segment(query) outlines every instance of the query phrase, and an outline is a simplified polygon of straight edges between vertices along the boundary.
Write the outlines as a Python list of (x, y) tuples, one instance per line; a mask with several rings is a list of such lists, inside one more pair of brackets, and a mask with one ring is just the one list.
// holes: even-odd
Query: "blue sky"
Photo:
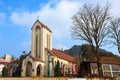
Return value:
[[(71, 19), (72, 15), (76, 13), (81, 6), (85, 3), (90, 3), (92, 4), (99, 3), (102, 5), (103, 5), (108, 1), (110, 4), (111, 2), (111, 8), (110, 12), (115, 16), (119, 15), (120, 11), (119, 9), (120, 7), (120, 1), (118, 0), (77, 0), (0, 0), (0, 56), (4, 56), (4, 54), (10, 54), (16, 57), (19, 57), (22, 53), (22, 51), (26, 51), (28, 53), (31, 49), (31, 28), (33, 24), (38, 17), (39, 15), (39, 20), (45, 24), (51, 29), (53, 33), (53, 38), (52, 36), (53, 42), (53, 47), (59, 49), (64, 48), (62, 49), (67, 49), (73, 46), (74, 44), (79, 45), (85, 43), (84, 41), (77, 40), (73, 40), (70, 34), (70, 28), (72, 25), (72, 21)], [(104, 47), (100, 47), (102, 48), (112, 52), (118, 55), (117, 48), (117, 47), (110, 45), (108, 45)]]

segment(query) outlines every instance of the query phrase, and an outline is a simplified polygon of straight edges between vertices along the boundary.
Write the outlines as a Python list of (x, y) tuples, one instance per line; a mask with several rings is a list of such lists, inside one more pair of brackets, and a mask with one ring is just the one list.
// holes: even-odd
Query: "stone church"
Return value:
[(32, 42), (31, 51), (27, 57), (23, 60), (22, 65), (21, 76), (50, 76), (55, 76), (55, 69), (54, 71), (55, 66), (57, 63), (58, 60), (59, 62), (62, 76), (67, 76), (69, 74), (73, 75), (77, 75), (78, 73), (78, 69), (77, 65), (76, 60), (75, 58), (67, 54), (56, 49), (53, 49), (52, 46), (52, 32), (46, 25), (42, 23), (38, 20), (36, 20), (36, 21), (33, 25), (31, 31), (32, 29)]

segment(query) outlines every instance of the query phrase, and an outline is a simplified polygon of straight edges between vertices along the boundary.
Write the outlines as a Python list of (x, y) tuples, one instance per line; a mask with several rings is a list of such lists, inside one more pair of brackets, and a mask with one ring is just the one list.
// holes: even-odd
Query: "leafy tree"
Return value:
[(120, 17), (112, 19), (110, 23), (111, 23), (110, 28), (110, 36), (108, 36), (112, 39), (110, 39), (113, 44), (118, 47), (118, 51), (120, 55)]
[(22, 54), (20, 57), (18, 64), (18, 65), (14, 74), (16, 75), (14, 76), (21, 76), (21, 72), (23, 59), (25, 59), (27, 55), (28, 54)]
[(16, 58), (16, 56), (15, 58), (12, 54), (12, 60), (15, 60)]
[(8, 75), (8, 68), (5, 67), (7, 66), (5, 66), (2, 71), (2, 75), (3, 77), (7, 77)]
[(55, 77), (60, 77), (61, 75), (61, 70), (59, 61), (57, 61), (57, 64), (55, 66), (55, 71), (54, 74), (55, 72)]
[[(92, 47), (88, 44), (83, 44), (82, 43), (81, 48), (82, 57), (86, 58), (88, 60), (93, 60), (94, 56), (95, 56), (95, 54), (91, 54), (92, 52), (91, 53), (91, 48), (89, 47)], [(104, 50), (99, 48), (99, 51), (98, 56), (101, 57), (106, 56), (107, 57), (112, 56), (117, 57), (115, 55), (110, 52), (108, 52)]]
[[(73, 23), (74, 26), (71, 29), (71, 34), (74, 39), (78, 39), (86, 41), (91, 47), (92, 54), (96, 54), (95, 55), (97, 58), (99, 63), (100, 59), (100, 58), (98, 54), (99, 52), (99, 47), (102, 46), (103, 46), (103, 45), (107, 39), (107, 37), (109, 33), (109, 22), (111, 17), (109, 13), (109, 5), (104, 5), (106, 6), (102, 7), (98, 4), (93, 6), (89, 4), (85, 4), (81, 9), (80, 7), (80, 10), (72, 17)], [(99, 71), (100, 73), (100, 68)]]
[(83, 58), (87, 59), (88, 60), (92, 59), (93, 57), (93, 55), (91, 53), (90, 46), (88, 44), (84, 44), (81, 46), (81, 50)]

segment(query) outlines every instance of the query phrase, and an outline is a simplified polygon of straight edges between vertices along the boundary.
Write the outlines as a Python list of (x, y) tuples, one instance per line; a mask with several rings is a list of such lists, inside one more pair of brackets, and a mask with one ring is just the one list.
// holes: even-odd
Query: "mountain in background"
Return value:
[[(89, 53), (91, 52), (90, 47), (88, 44), (85, 44), (81, 45), (75, 45), (69, 49), (63, 51), (66, 53), (70, 55), (75, 57), (78, 56), (79, 53), (80, 55), (89, 57), (91, 55)], [(117, 56), (115, 55), (111, 52), (109, 52), (105, 50), (100, 48), (99, 51), (99, 56), (108, 56), (106, 57), (111, 56)]]

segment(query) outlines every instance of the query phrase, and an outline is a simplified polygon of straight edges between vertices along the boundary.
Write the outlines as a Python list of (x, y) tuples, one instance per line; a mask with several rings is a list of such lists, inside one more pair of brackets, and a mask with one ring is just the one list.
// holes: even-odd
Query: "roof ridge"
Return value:
[(63, 51), (58, 50), (54, 48), (52, 48), (62, 53), (66, 53), (64, 54), (67, 55), (74, 58), (74, 57), (68, 54)]
[(10, 63), (11, 62), (1, 62), (0, 60), (0, 64), (6, 64), (6, 65)]
[(31, 29), (32, 29), (34, 25), (38, 22), (42, 25), (41, 26), (51, 32), (53, 32), (46, 26), (48, 25), (46, 25), (37, 19), (33, 25)]
[(36, 61), (45, 62), (41, 60), (41, 58), (33, 56), (30, 55), (31, 58), (35, 61)]
[(76, 61), (75, 57), (69, 55), (65, 53), (54, 48), (48, 52), (52, 53), (53, 56), (53, 54), (62, 59), (72, 62), (76, 63)]

